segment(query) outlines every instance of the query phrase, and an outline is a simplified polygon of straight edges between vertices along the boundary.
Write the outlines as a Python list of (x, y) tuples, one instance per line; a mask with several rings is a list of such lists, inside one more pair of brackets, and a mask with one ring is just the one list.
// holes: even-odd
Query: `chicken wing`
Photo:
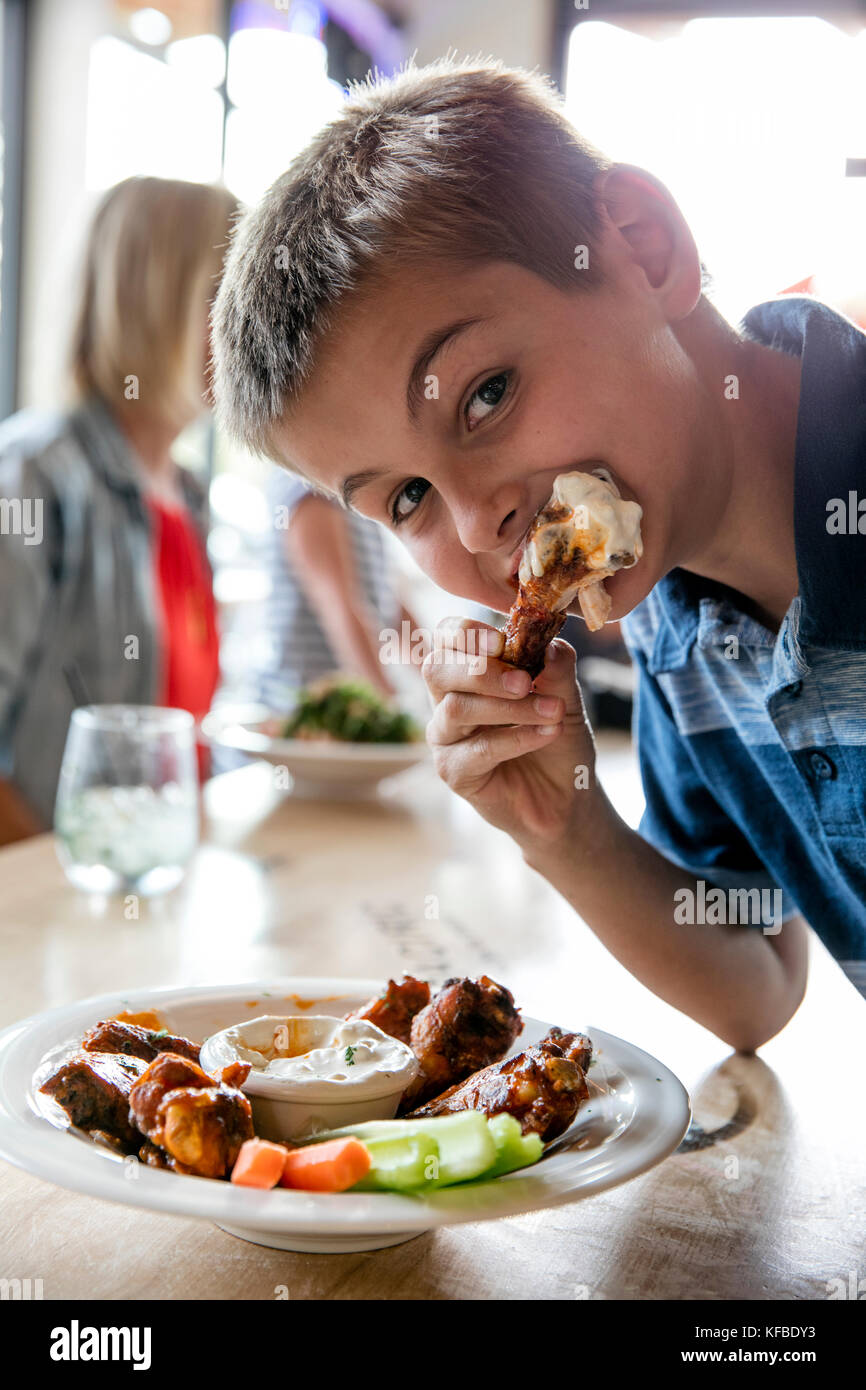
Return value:
[(134, 1056), (148, 1062), (161, 1053), (171, 1053), (185, 1057), (197, 1063), (199, 1059), (199, 1045), (185, 1038), (170, 1034), (164, 1030), (153, 1030), (117, 1020), (106, 1020), (98, 1023), (86, 1032), (81, 1047), (86, 1051)]
[(541, 1044), (528, 1047), (516, 1056), (487, 1067), (428, 1103), (412, 1111), (409, 1118), (426, 1118), (467, 1110), (477, 1110), (489, 1116), (507, 1112), (519, 1120), (523, 1134), (536, 1133), (546, 1142), (564, 1133), (574, 1119), (581, 1104), (588, 1098), (589, 1092), (583, 1070), (554, 1043), (546, 1040)]
[(173, 1089), (194, 1087), (207, 1088), (214, 1086), (214, 1078), (203, 1070), (198, 1064), (184, 1057), (169, 1053), (161, 1053), (146, 1068), (131, 1089), (129, 1100), (130, 1117), (144, 1136), (152, 1137), (153, 1131), (158, 1128), (156, 1116), (160, 1105), (167, 1094)]
[[(245, 1139), (254, 1137), (251, 1104), (238, 1088), (249, 1076), (250, 1066), (246, 1063), (234, 1063), (223, 1069), (215, 1079), (190, 1059), (164, 1052), (154, 1059), (131, 1089), (129, 1100), (130, 1118), (149, 1142), (140, 1151), (141, 1160), (154, 1166), (167, 1166), (176, 1171), (217, 1178), (226, 1177)], [(164, 1163), (154, 1149), (165, 1152)]]
[(503, 660), (536, 676), (543, 667), (546, 648), (563, 626), (569, 605), (577, 598), (589, 630), (595, 631), (604, 625), (612, 604), (602, 582), (620, 569), (634, 565), (643, 553), (640, 525), (642, 510), (637, 503), (623, 500), (607, 469), (600, 468), (591, 473), (573, 472), (556, 477), (551, 498), (538, 512), (529, 531), (519, 569), (519, 592), (506, 621)]
[(148, 1137), (168, 1154), (176, 1170), (211, 1178), (224, 1178), (230, 1173), (243, 1143), (254, 1136), (251, 1104), (239, 1090), (219, 1085), (206, 1088), (185, 1087), (169, 1091), (160, 1104), (156, 1116), (156, 1126)]
[(410, 1044), (420, 1064), (420, 1072), (402, 1098), (399, 1114), (432, 1097), (503, 1056), (523, 1029), (523, 1023), (510, 992), (485, 975), (476, 980), (455, 978), (447, 980), (435, 998), (412, 1019)]
[(407, 974), (399, 985), (391, 978), (382, 994), (370, 1000), (359, 1010), (345, 1016), (348, 1021), (366, 1020), (405, 1044), (409, 1045), (413, 1018), (430, 1002), (430, 985)]
[(586, 1035), (576, 1032), (565, 1031), (554, 1025), (538, 1045), (543, 1048), (551, 1044), (557, 1046), (567, 1058), (579, 1065), (582, 1071), (586, 1072), (592, 1057), (593, 1047), (591, 1039)]
[(132, 1087), (145, 1070), (145, 1061), (135, 1057), (81, 1051), (71, 1057), (40, 1085), (40, 1091), (53, 1099), (64, 1109), (73, 1125), (87, 1132), (105, 1134), (119, 1141), (128, 1150), (136, 1149), (143, 1139), (130, 1119), (129, 1100)]

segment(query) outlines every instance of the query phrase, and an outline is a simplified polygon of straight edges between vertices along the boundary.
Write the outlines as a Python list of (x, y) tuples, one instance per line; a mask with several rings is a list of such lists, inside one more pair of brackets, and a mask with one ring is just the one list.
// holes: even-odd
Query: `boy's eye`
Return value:
[(500, 373), (488, 379), (475, 391), (466, 406), (466, 421), (470, 429), (474, 428), (493, 411), (500, 403), (508, 387), (508, 373)]
[(414, 511), (431, 485), (423, 478), (412, 478), (401, 490), (394, 500), (391, 511), (392, 520), (396, 526)]

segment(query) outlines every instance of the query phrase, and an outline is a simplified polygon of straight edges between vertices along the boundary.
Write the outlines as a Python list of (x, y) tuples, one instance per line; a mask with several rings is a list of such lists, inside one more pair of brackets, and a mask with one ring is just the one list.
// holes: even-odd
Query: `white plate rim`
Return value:
[[(670, 1155), (681, 1142), (691, 1119), (688, 1095), (679, 1079), (663, 1064), (638, 1047), (591, 1025), (585, 1028), (609, 1061), (623, 1069), (638, 1097), (636, 1115), (627, 1132), (629, 1143), (616, 1154), (617, 1138), (582, 1165), (590, 1180), (579, 1186), (545, 1179), (544, 1167), (418, 1197), (383, 1193), (308, 1194), (281, 1189), (260, 1193), (219, 1181), (176, 1175), (120, 1159), (49, 1124), (28, 1102), (29, 1079), (44, 1054), (65, 1038), (123, 1006), (133, 1011), (256, 995), (270, 990), (314, 999), (346, 995), (348, 1002), (380, 992), (383, 980), (293, 976), (234, 982), (230, 985), (198, 985), (110, 991), (30, 1016), (0, 1031), (0, 1158), (55, 1185), (106, 1201), (270, 1233), (332, 1236), (423, 1231), (435, 1227), (513, 1216), (588, 1197), (641, 1175)], [(525, 1015), (526, 1024), (546, 1029), (551, 1024)]]

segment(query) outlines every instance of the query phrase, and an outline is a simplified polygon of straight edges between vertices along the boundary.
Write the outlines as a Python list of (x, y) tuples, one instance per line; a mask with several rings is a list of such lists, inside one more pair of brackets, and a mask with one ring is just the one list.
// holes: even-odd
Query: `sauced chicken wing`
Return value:
[(592, 1058), (593, 1046), (592, 1041), (588, 1036), (578, 1032), (565, 1031), (554, 1025), (537, 1046), (544, 1048), (551, 1044), (559, 1048), (566, 1057), (577, 1064), (585, 1074)]
[[(222, 1070), (216, 1079), (188, 1059), (165, 1052), (153, 1060), (131, 1090), (129, 1101), (130, 1116), (149, 1142), (138, 1154), (144, 1162), (202, 1176), (223, 1178), (230, 1170), (245, 1139), (254, 1137), (250, 1102), (238, 1088), (249, 1075), (249, 1063), (233, 1063)], [(165, 1161), (159, 1159), (159, 1151), (165, 1151)]]
[(418, 1013), (412, 1021), (410, 1043), (420, 1064), (419, 1075), (407, 1090), (401, 1102), (400, 1114), (416, 1106), (500, 1058), (506, 1053), (522, 1030), (523, 1024), (510, 992), (485, 975), (476, 980), (454, 978), (447, 981), (427, 1006)]
[(489, 1116), (508, 1112), (520, 1122), (523, 1133), (537, 1133), (546, 1142), (561, 1135), (571, 1124), (581, 1104), (588, 1098), (589, 1092), (583, 1070), (554, 1043), (546, 1040), (541, 1044), (529, 1047), (514, 1057), (485, 1068), (426, 1104), (412, 1111), (409, 1118), (424, 1118), (468, 1110), (478, 1110)]
[(345, 1016), (348, 1021), (367, 1020), (404, 1044), (409, 1045), (413, 1018), (430, 1002), (430, 984), (405, 974), (400, 985), (391, 978), (382, 994), (370, 1000), (359, 1010)]
[(181, 1172), (185, 1171), (182, 1165), (178, 1165), (169, 1155), (147, 1138), (139, 1149), (138, 1154), (139, 1161), (147, 1166)]
[(521, 589), (519, 596), (509, 612), (504, 631), (503, 661), (529, 673), (534, 678), (539, 675), (544, 665), (546, 650), (565, 624), (567, 613), (550, 611), (541, 601), (534, 599)]
[(165, 1150), (178, 1170), (210, 1178), (224, 1178), (230, 1173), (243, 1143), (254, 1136), (252, 1112), (249, 1100), (238, 1090), (221, 1086), (213, 1086), (206, 1088), (179, 1088), (168, 1092), (157, 1109), (156, 1128), (151, 1132), (150, 1139)]
[(172, 1090), (184, 1087), (208, 1088), (214, 1086), (214, 1079), (197, 1064), (184, 1057), (169, 1053), (161, 1053), (149, 1064), (131, 1090), (129, 1101), (130, 1116), (142, 1134), (152, 1138), (152, 1132), (158, 1127), (156, 1118), (159, 1107), (166, 1095)]
[(185, 1057), (197, 1063), (199, 1059), (199, 1046), (186, 1038), (170, 1034), (162, 1030), (154, 1030), (115, 1020), (106, 1020), (98, 1023), (85, 1034), (82, 1044), (83, 1050), (104, 1053), (123, 1054), (138, 1057), (148, 1063), (161, 1053), (171, 1053)]
[(73, 1055), (40, 1086), (40, 1091), (54, 1099), (67, 1113), (72, 1124), (85, 1131), (93, 1133), (100, 1132), (120, 1141), (125, 1148), (137, 1148), (142, 1138), (130, 1121), (129, 1098), (133, 1085), (145, 1071), (145, 1064), (140, 1058), (82, 1051)]
[(607, 468), (598, 468), (589, 473), (573, 472), (556, 477), (551, 497), (535, 516), (528, 534), (518, 573), (518, 595), (506, 619), (503, 660), (537, 677), (544, 664), (546, 649), (564, 624), (568, 608), (577, 599), (590, 632), (603, 627), (612, 606), (603, 582), (622, 568), (633, 566), (643, 553), (640, 530), (641, 508), (636, 502), (623, 500)]

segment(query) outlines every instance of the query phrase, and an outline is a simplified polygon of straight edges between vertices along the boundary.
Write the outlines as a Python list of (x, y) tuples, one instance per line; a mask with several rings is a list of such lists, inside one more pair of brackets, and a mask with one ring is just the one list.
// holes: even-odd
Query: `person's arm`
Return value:
[(292, 568), (342, 668), (363, 677), (383, 695), (390, 697), (395, 692), (380, 661), (378, 622), (362, 590), (345, 516), (335, 504), (317, 494), (307, 494), (294, 508), (286, 534), (286, 545)]
[(41, 833), (47, 828), (32, 810), (13, 784), (6, 779), (0, 778), (0, 846), (5, 846)]
[(684, 888), (696, 892), (697, 874), (676, 865), (625, 824), (608, 801), (595, 775), (595, 750), (576, 679), (574, 651), (561, 640), (549, 647), (545, 668), (535, 682), (501, 661), (502, 633), (489, 627), (490, 656), (468, 662), (450, 638), (452, 630), (486, 625), (458, 620), (440, 626), (441, 645), (426, 661), (423, 672), (436, 708), (427, 731), (439, 775), (487, 819), (513, 837), (530, 866), (543, 875), (571, 904), (615, 956), (650, 989), (740, 1050), (751, 1051), (776, 1034), (796, 1010), (805, 989), (807, 935), (802, 918), (790, 918), (776, 935), (765, 935), (759, 927), (686, 924), (676, 921), (677, 894)]
[(695, 1019), (739, 1051), (753, 1051), (784, 1028), (803, 998), (806, 983), (808, 947), (806, 923), (798, 914), (785, 920), (774, 935), (764, 935), (757, 926), (677, 923), (674, 916), (675, 895), (688, 888), (696, 892), (697, 879), (669, 861), (619, 818), (599, 786), (592, 799), (591, 816), (582, 818), (579, 835), (546, 846), (534, 845), (524, 858), (568, 900), (616, 958), (648, 988)]

